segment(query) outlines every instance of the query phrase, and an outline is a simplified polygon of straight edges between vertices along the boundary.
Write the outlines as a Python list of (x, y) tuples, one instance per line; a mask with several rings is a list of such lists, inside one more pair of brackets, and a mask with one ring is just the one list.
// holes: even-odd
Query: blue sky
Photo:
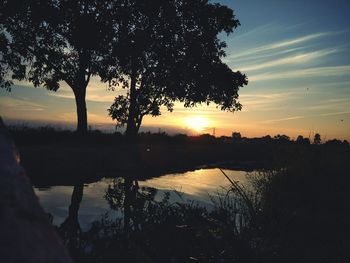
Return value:
[[(173, 113), (163, 112), (162, 116), (155, 118), (150, 117), (146, 118), (143, 125), (145, 130), (162, 128), (167, 131), (194, 132), (187, 124), (189, 119), (199, 116), (207, 119), (208, 123), (202, 132), (211, 132), (215, 126), (217, 135), (230, 135), (232, 131), (239, 131), (247, 137), (283, 133), (295, 138), (299, 133), (307, 137), (318, 131), (325, 139), (338, 138), (350, 140), (350, 20), (348, 16), (350, 1), (340, 0), (328, 1), (280, 1), (235, 0), (237, 1), (219, 1), (233, 8), (242, 25), (231, 36), (220, 35), (228, 43), (227, 56), (224, 61), (235, 70), (239, 70), (247, 74), (250, 84), (240, 90), (240, 100), (243, 105), (243, 111), (232, 114), (219, 111), (215, 106), (185, 109), (178, 103)], [(55, 93), (40, 88), (14, 87), (11, 93), (0, 89), (0, 113), (7, 120), (11, 119), (46, 122), (67, 123), (75, 123), (75, 107), (72, 91), (64, 84), (61, 89)], [(109, 118), (106, 110), (112, 102), (115, 95), (123, 91), (109, 92), (106, 84), (101, 84), (98, 79), (93, 79), (88, 88), (87, 98), (90, 124), (94, 127), (108, 128), (112, 129), (114, 124)], [(25, 82), (19, 85), (28, 86)]]

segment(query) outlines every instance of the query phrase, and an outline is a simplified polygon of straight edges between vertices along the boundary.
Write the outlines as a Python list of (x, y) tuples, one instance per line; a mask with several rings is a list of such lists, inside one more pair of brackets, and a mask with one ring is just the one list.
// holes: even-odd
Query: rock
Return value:
[(0, 262), (31, 262), (35, 263), (44, 262), (72, 262), (71, 258), (55, 230), (51, 225), (47, 216), (40, 205), (29, 180), (19, 162), (20, 160), (17, 150), (0, 116)]

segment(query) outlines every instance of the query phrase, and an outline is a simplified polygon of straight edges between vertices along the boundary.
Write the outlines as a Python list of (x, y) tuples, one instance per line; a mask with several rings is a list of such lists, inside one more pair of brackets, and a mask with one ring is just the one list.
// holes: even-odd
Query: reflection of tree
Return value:
[(118, 178), (112, 183), (114, 184), (108, 186), (105, 197), (112, 209), (119, 210), (124, 214), (124, 229), (127, 234), (131, 229), (137, 231), (140, 227), (146, 212), (146, 210), (151, 201), (153, 203), (157, 191), (155, 188), (145, 187), (140, 187), (137, 180), (133, 180), (129, 178), (124, 179)]
[(74, 258), (76, 258), (80, 247), (80, 239), (82, 231), (78, 219), (78, 213), (80, 206), (81, 200), (82, 202), (84, 183), (79, 184), (75, 185), (72, 194), (71, 199), (71, 203), (69, 207), (68, 217), (66, 219), (59, 227), (58, 229), (67, 247)]
[(115, 260), (115, 254), (123, 262), (187, 262), (191, 259), (206, 262), (220, 262), (227, 258), (227, 262), (232, 262), (235, 256), (245, 249), (237, 245), (235, 218), (232, 214), (236, 213), (236, 209), (222, 204), (209, 213), (205, 208), (193, 202), (186, 203), (170, 201), (170, 193), (166, 192), (162, 198), (155, 200), (157, 190), (152, 188), (140, 187), (137, 180), (117, 178), (106, 190), (105, 198), (112, 209), (120, 211), (123, 215), (123, 220), (115, 220), (107, 216), (93, 226), (86, 236), (90, 239), (85, 241), (90, 250), (85, 256), (90, 259), (94, 257), (106, 262)]

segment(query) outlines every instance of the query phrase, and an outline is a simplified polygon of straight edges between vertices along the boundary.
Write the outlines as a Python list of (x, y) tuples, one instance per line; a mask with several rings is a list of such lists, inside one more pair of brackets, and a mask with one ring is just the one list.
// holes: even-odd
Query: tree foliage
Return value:
[[(144, 115), (150, 114), (154, 116), (159, 115), (161, 106), (165, 106), (171, 112), (175, 101), (183, 102), (186, 107), (192, 107), (199, 103), (207, 103), (214, 102), (223, 110), (233, 111), (241, 109), (241, 105), (238, 101), (238, 89), (247, 83), (246, 76), (238, 72), (234, 72), (220, 60), (225, 54), (224, 50), (226, 43), (219, 40), (218, 35), (221, 32), (231, 33), (239, 24), (231, 9), (217, 4), (211, 4), (207, 1), (199, 0), (191, 1), (156, 1), (146, 4), (141, 1), (129, 1), (124, 7), (129, 15), (121, 30), (123, 41), (119, 41), (115, 52), (111, 58), (119, 62), (120, 72), (116, 74), (119, 78), (121, 73), (125, 84), (123, 87), (128, 89), (127, 95), (118, 96), (109, 110), (110, 116), (117, 121), (118, 125), (127, 125), (127, 134), (134, 136), (137, 132)], [(113, 81), (116, 70), (112, 68), (105, 77), (106, 80)]]
[[(87, 86), (92, 76), (100, 74), (106, 67), (103, 57), (110, 52), (113, 41), (114, 33), (117, 29), (116, 13), (118, 9), (118, 1), (93, 1), (83, 0), (79, 1), (59, 0), (35, 0), (15, 1), (5, 1), (1, 6), (1, 37), (6, 39), (1, 48), (1, 52), (7, 56), (6, 63), (7, 68), (2, 67), (1, 76), (4, 76), (4, 72), (9, 69), (13, 72), (12, 79), (27, 79), (36, 87), (41, 86), (54, 91), (58, 90), (62, 82), (66, 82), (72, 89), (76, 98), (78, 121), (78, 130), (84, 133), (87, 129), (87, 117), (85, 99)], [(9, 87), (10, 83), (0, 79), (5, 87)]]
[(317, 132), (314, 136), (314, 144), (318, 145), (321, 144), (321, 135), (318, 133)]
[[(13, 79), (21, 80), (25, 78), (26, 68), (23, 64), (23, 55), (28, 56), (28, 52), (21, 47), (10, 44), (16, 40), (16, 39), (7, 32), (7, 28), (10, 21), (12, 20), (11, 17), (14, 19), (19, 16), (20, 13), (22, 13), (26, 5), (20, 1), (15, 0), (11, 1), (4, 0), (0, 4), (0, 88), (4, 88), (10, 91), (13, 83)], [(21, 38), (20, 41), (24, 41)]]

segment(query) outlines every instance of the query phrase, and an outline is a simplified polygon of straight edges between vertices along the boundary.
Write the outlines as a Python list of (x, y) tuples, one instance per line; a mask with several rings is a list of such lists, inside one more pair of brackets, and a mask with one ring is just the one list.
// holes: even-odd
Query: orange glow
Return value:
[(205, 117), (201, 116), (192, 116), (185, 118), (185, 123), (186, 127), (196, 132), (201, 133), (199, 132), (204, 132), (210, 125), (209, 119)]

